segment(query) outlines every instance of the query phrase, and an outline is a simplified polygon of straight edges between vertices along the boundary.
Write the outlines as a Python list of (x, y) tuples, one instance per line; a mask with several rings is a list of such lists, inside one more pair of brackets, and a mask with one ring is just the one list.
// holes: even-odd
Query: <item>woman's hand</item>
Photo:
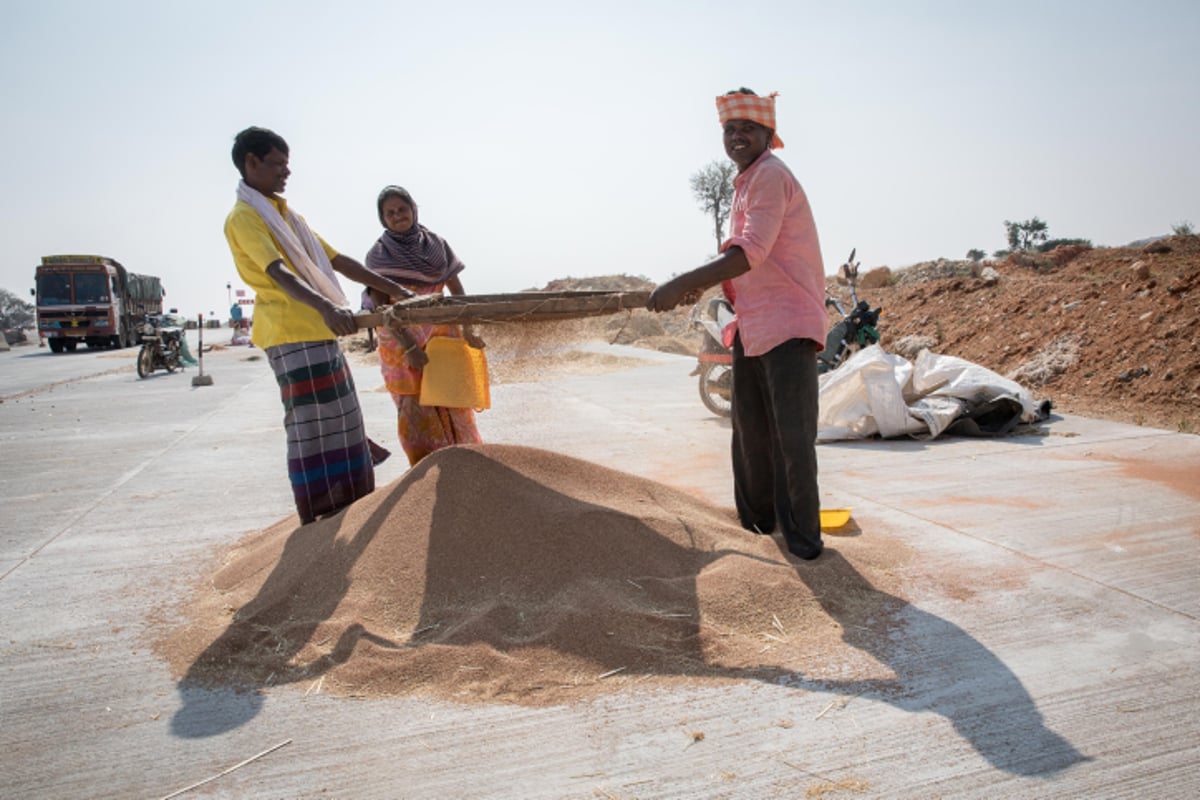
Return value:
[(394, 331), (403, 349), (403, 355), (410, 366), (415, 369), (421, 369), (428, 363), (429, 358), (423, 346), (413, 331), (409, 329), (402, 329)]
[(428, 364), (429, 360), (428, 355), (423, 348), (418, 345), (405, 352), (405, 357), (409, 364), (414, 369), (422, 369)]
[(470, 347), (481, 350), (486, 347), (486, 343), (478, 334), (473, 327), (468, 326), (464, 326), (463, 332), (464, 338)]
[(390, 285), (388, 292), (391, 302), (397, 302), (401, 300), (410, 299), (416, 296), (415, 292), (408, 289), (393, 281), (389, 281)]

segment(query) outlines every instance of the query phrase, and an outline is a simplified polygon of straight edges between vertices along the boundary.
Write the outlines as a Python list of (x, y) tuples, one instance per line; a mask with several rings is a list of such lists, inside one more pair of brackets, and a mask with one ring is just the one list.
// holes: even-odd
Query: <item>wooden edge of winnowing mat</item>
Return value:
[(503, 294), (416, 297), (356, 315), (359, 329), (391, 325), (445, 324), (490, 322), (555, 321), (619, 313), (645, 307), (650, 291), (561, 291), (557, 292), (527, 292)]

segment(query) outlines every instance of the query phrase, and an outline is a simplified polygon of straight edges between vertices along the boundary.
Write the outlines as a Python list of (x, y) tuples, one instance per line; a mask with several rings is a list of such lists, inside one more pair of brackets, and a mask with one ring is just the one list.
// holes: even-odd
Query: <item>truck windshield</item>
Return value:
[(83, 273), (74, 275), (75, 293), (75, 303), (81, 305), (105, 303), (109, 302), (107, 274)]
[(38, 303), (45, 306), (66, 305), (71, 304), (71, 289), (70, 276), (65, 274), (40, 275), (37, 282), (38, 288)]

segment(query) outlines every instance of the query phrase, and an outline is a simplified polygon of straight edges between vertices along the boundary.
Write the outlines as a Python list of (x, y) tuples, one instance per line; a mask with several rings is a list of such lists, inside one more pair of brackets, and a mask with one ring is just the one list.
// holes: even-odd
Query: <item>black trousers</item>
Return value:
[(818, 416), (817, 343), (806, 339), (791, 339), (760, 356), (745, 356), (740, 337), (735, 338), (733, 350), (732, 434), (732, 460), (736, 506), (741, 524), (747, 529), (770, 535), (778, 526), (791, 553), (803, 559), (817, 558), (823, 549), (820, 530), (820, 500), (817, 476), (816, 436)]

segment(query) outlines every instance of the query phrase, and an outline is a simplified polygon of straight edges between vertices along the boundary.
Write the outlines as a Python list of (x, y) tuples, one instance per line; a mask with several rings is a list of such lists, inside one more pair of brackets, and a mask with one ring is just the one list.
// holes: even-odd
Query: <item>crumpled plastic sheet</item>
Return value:
[(921, 351), (915, 363), (873, 345), (856, 352), (839, 368), (819, 377), (819, 400), (818, 441), (852, 440), (875, 437), (892, 438), (904, 436), (926, 439), (938, 437), (958, 420), (968, 417), (975, 411), (1005, 399), (1019, 409), (1020, 422), (1033, 423), (1044, 417), (1046, 404), (1037, 402), (1028, 389), (981, 366), (957, 357), (936, 354), (928, 350)]

